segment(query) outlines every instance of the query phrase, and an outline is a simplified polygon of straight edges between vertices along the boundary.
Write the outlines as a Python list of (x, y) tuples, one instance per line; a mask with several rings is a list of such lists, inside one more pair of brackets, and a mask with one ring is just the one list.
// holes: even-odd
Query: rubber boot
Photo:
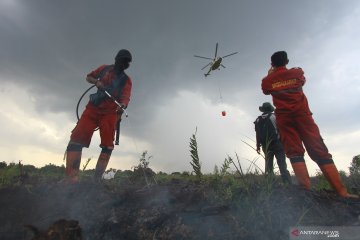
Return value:
[(79, 179), (79, 171), (81, 159), (81, 156), (82, 152), (80, 151), (67, 151), (66, 156), (66, 167), (65, 171), (66, 175), (65, 182), (68, 183), (77, 183)]
[(95, 170), (94, 180), (98, 181), (101, 180), (102, 176), (104, 173), (108, 164), (111, 154), (112, 153), (101, 152), (98, 160), (97, 163)]
[(359, 198), (359, 196), (351, 194), (348, 193), (346, 188), (343, 184), (338, 171), (335, 165), (336, 164), (330, 163), (332, 164), (327, 164), (321, 165), (319, 166), (323, 174), (333, 188), (341, 197), (348, 198)]
[(304, 187), (305, 189), (310, 190), (311, 188), (311, 183), (309, 175), (305, 162), (294, 162), (296, 163), (291, 163), (292, 166), (297, 179), (300, 186)]

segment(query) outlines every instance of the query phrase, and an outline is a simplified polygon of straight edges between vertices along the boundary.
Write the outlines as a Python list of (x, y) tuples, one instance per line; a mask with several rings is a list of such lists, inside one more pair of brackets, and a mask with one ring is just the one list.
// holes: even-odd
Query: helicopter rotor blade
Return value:
[(194, 56), (195, 57), (202, 58), (205, 59), (212, 60), (214, 59), (206, 57), (195, 55)]
[(236, 52), (232, 53), (222, 57), (223, 58), (228, 57), (232, 55), (237, 54), (239, 52)]
[(224, 68), (227, 68), (222, 64), (220, 65)]
[(216, 43), (215, 55), (214, 59), (216, 59), (217, 55), (218, 47), (218, 43)]
[(202, 68), (201, 70), (203, 70), (211, 64), (211, 62), (209, 63)]

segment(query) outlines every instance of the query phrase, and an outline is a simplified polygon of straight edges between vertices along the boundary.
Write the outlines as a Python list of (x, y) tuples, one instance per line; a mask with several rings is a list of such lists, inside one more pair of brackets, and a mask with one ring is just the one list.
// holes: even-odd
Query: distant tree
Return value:
[(350, 175), (359, 174), (360, 174), (360, 155), (356, 155), (358, 156), (354, 156), (351, 163), (350, 168), (349, 166)]
[(342, 178), (346, 178), (346, 172), (342, 170), (339, 170), (339, 174)]
[(35, 166), (31, 165), (23, 165), (23, 169), (24, 173), (33, 173), (37, 171), (37, 168)]
[(190, 176), (191, 175), (189, 171), (183, 171), (182, 174), (184, 176)]
[(0, 162), (0, 169), (5, 168), (7, 167), (7, 163), (3, 161), (4, 162)]
[(219, 169), (217, 165), (215, 164), (214, 168), (213, 173), (215, 176), (219, 175)]
[(64, 168), (62, 167), (60, 167), (50, 163), (51, 164), (45, 165), (46, 166), (40, 168), (40, 173), (44, 174), (48, 174), (52, 175), (52, 174), (56, 175), (63, 174), (64, 170)]
[(227, 159), (226, 157), (222, 165), (220, 170), (220, 174), (223, 176), (227, 174), (227, 173), (230, 168), (230, 163), (232, 163), (233, 162), (230, 156), (229, 155)]
[(8, 164), (8, 167), (13, 167), (17, 165), (13, 162), (12, 162)]
[(160, 171), (156, 174), (161, 175), (167, 176), (168, 174), (165, 172)]

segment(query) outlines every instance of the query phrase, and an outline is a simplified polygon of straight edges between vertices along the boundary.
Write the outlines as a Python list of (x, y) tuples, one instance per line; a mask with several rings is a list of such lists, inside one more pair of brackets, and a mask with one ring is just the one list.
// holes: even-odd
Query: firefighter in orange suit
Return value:
[(95, 93), (90, 95), (90, 100), (87, 105), (76, 126), (72, 131), (69, 143), (67, 147), (66, 160), (66, 176), (65, 180), (70, 183), (77, 182), (78, 177), (82, 151), (83, 147), (89, 147), (91, 139), (95, 129), (99, 128), (101, 141), (100, 146), (102, 150), (98, 159), (95, 171), (94, 179), (100, 180), (108, 164), (112, 152), (114, 148), (114, 137), (116, 129), (116, 124), (121, 116), (122, 111), (116, 103), (112, 99), (107, 96), (103, 90), (105, 90), (109, 93), (121, 104), (123, 109), (127, 107), (130, 100), (132, 82), (130, 77), (123, 71), (129, 67), (132, 57), (131, 53), (127, 49), (122, 49), (116, 54), (114, 65), (103, 65), (98, 68), (87, 75), (86, 81), (95, 85), (99, 90)]
[(311, 159), (317, 163), (326, 178), (332, 186), (341, 197), (359, 197), (348, 193), (341, 180), (340, 176), (332, 158), (320, 134), (319, 129), (314, 120), (310, 111), (307, 99), (302, 88), (306, 81), (302, 68), (295, 68), (287, 69), (286, 66), (289, 62), (286, 51), (277, 51), (271, 57), (271, 67), (267, 76), (262, 79), (262, 87), (263, 93), (267, 95), (271, 94), (276, 108), (275, 112), (276, 116), (279, 133), (287, 156), (290, 160), (295, 174), (300, 185), (307, 189), (311, 188), (310, 179), (304, 158), (305, 149), (302, 147), (304, 145)]

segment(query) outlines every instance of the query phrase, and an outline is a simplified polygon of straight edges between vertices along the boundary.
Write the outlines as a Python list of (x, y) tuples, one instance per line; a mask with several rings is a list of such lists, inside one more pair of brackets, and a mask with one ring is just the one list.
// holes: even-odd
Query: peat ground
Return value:
[[(241, 178), (230, 176), (221, 178), (212, 176), (198, 182), (195, 178), (169, 175), (165, 180), (159, 180), (151, 184), (146, 184), (142, 181), (118, 180), (105, 180), (100, 183), (95, 183), (88, 179), (84, 179), (77, 184), (71, 186), (53, 181), (47, 182), (25, 181), (20, 184), (2, 187), (0, 191), (0, 239), (7, 240), (33, 239), (34, 233), (26, 225), (31, 225), (40, 230), (45, 230), (59, 219), (76, 220), (82, 233), (82, 237), (66, 237), (70, 239), (106, 240), (111, 239), (245, 239), (247, 240), (289, 239), (289, 228), (296, 226), (360, 226), (360, 202), (340, 199), (332, 191), (306, 191), (294, 185), (287, 186), (282, 184), (278, 178), (267, 178), (262, 175), (246, 175)], [(66, 239), (58, 237), (46, 239)]]

